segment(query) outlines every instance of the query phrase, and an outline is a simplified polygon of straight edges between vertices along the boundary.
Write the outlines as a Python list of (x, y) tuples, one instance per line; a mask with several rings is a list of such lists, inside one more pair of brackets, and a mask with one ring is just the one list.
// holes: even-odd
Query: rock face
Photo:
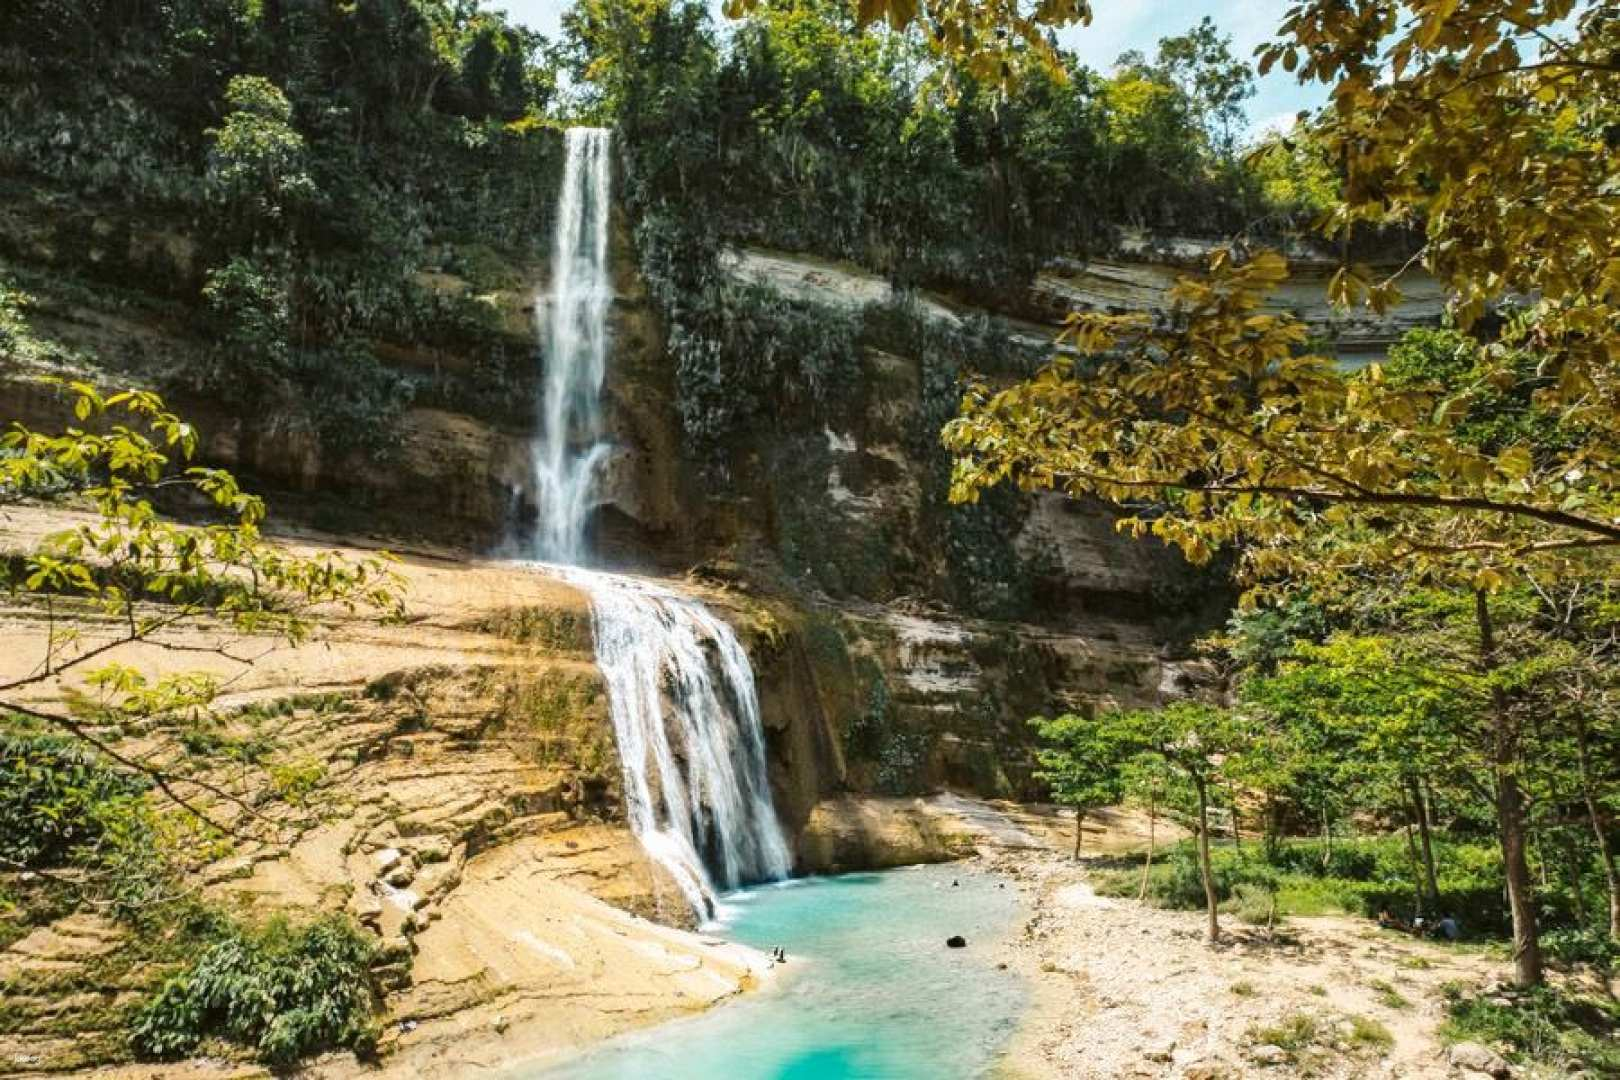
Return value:
[[(955, 370), (939, 367), (926, 327), (964, 327), (981, 314), (946, 296), (912, 295), (897, 330), (859, 345), (859, 392), (813, 423), (796, 416), (730, 444), (721, 483), (691, 453), (682, 432), (674, 367), (623, 220), (613, 222), (616, 297), (610, 311), (611, 356), (605, 394), (614, 451), (604, 466), (592, 541), (607, 562), (679, 571), (694, 566), (751, 635), (779, 805), (792, 833), (804, 828), (818, 803), (851, 791), (913, 796), (946, 786), (996, 796), (1041, 794), (1032, 777), (1030, 716), (1155, 701), (1197, 687), (1202, 673), (1186, 659), (1186, 641), (1222, 617), (1229, 598), (1217, 574), (1197, 573), (1164, 547), (1119, 537), (1108, 509), (1053, 497), (1000, 494), (971, 510), (947, 507), (938, 426), (954, 405)], [(541, 258), (506, 269), (489, 302), (497, 325), (499, 400), (488, 397), (489, 359), (452, 347), (378, 346), (387, 361), (432, 387), (398, 422), (398, 444), (386, 460), (326, 453), (311, 432), (199, 398), (174, 402), (205, 432), (205, 457), (237, 468), (270, 494), (278, 513), (341, 532), (431, 537), (475, 550), (524, 551), (535, 390), (540, 369), (532, 323), (548, 269)], [(1172, 277), (1205, 255), (1199, 241), (1129, 238), (1114, 252), (1083, 262), (1053, 262), (1003, 317), (1003, 348), (1040, 357), (1064, 309), (1161, 310)], [(136, 318), (85, 299), (43, 307), (34, 322), (70, 351), (103, 359), (103, 369), (79, 371), (108, 385), (147, 381), (180, 356), (207, 347), (161, 316)], [(889, 282), (858, 269), (778, 252), (744, 248), (725, 257), (729, 274), (831, 312), (898, 300)], [(1300, 253), (1300, 280), (1283, 300), (1356, 357), (1383, 347), (1404, 325), (1345, 322), (1323, 307), (1310, 253)], [(42, 425), (63, 420), (63, 400), (37, 380), (45, 369), (0, 373), (0, 414)], [(130, 248), (174, 263), (164, 281), (189, 282), (184, 252), (156, 239)], [(470, 283), (441, 273), (429, 284), (447, 293), (467, 292)], [(50, 264), (49, 236), (22, 255)], [(1428, 319), (1427, 300), (1401, 309), (1401, 318)]]
[[(751, 986), (768, 970), (765, 957), (683, 932), (692, 917), (681, 892), (643, 852), (625, 824), (619, 793), (621, 775), (583, 595), (538, 573), (418, 551), (402, 560), (411, 622), (396, 627), (338, 619), (324, 639), (295, 648), (255, 641), (241, 644), (258, 661), (245, 668), (216, 655), (155, 647), (119, 655), (151, 674), (205, 669), (230, 680), (224, 736), (265, 735), (273, 748), (258, 769), (224, 765), (218, 779), (262, 816), (252, 839), (200, 857), (189, 871), (204, 896), (252, 918), (289, 910), (345, 912), (378, 935), (382, 948), (375, 971), (386, 992), (384, 1050), (394, 1075), (454, 1077), (527, 1055), (557, 1052), (635, 1026), (694, 1011)], [(98, 1066), (126, 1056), (122, 1011), (167, 974), (127, 959), (127, 930), (81, 913), (37, 926), (0, 952), (0, 982), (9, 1010), (0, 1042), (0, 1073), (19, 1062), (50, 1071)], [(41, 647), (44, 610), (13, 598), (0, 607), (0, 679), (31, 668)], [(73, 513), (14, 507), (0, 527), (0, 550), (11, 551), (79, 521)], [(197, 800), (221, 820), (242, 822), (238, 804)], [(214, 632), (201, 627), (165, 644), (200, 647)], [(277, 785), (289, 775), (310, 778), (293, 798)], [(469, 1043), (467, 1034), (494, 1031), (499, 1023), (510, 1035)]]
[[(947, 786), (993, 796), (1035, 796), (1027, 719), (1034, 715), (1152, 702), (1197, 688), (1203, 673), (1186, 659), (1186, 641), (1222, 617), (1228, 601), (1218, 573), (1197, 573), (1159, 545), (1119, 537), (1105, 507), (1002, 492), (971, 511), (946, 506), (937, 427), (954, 406), (956, 370), (940, 367), (925, 330), (966, 326), (981, 314), (946, 296), (913, 295), (898, 331), (859, 346), (860, 392), (813, 422), (798, 415), (728, 446), (723, 483), (690, 453), (681, 429), (674, 369), (661, 324), (638, 273), (626, 221), (613, 229), (612, 353), (605, 394), (614, 452), (606, 463), (592, 542), (607, 562), (671, 570), (693, 568), (751, 636), (779, 806), (792, 833), (805, 828), (819, 804), (848, 792), (912, 796)], [(206, 433), (205, 457), (241, 469), (287, 515), (340, 533), (436, 538), (464, 549), (522, 551), (539, 362), (534, 343), (535, 296), (545, 291), (545, 263), (505, 267), (505, 284), (491, 292), (497, 359), (453, 347), (377, 346), (380, 356), (430, 386), (398, 423), (398, 444), (386, 460), (326, 453), (312, 433), (203, 399), (174, 402)], [(1040, 357), (1064, 309), (1161, 310), (1172, 278), (1206, 253), (1196, 240), (1128, 238), (1116, 251), (1082, 262), (1054, 261), (1021, 299), (1003, 300), (1004, 348)], [(101, 368), (80, 371), (58, 356), (56, 374), (85, 374), (109, 386), (152, 380), (179, 357), (207, 346), (161, 316), (140, 317), (82, 298), (38, 311), (35, 323), (64, 346), (103, 358)], [(830, 312), (897, 301), (890, 283), (856, 268), (748, 248), (726, 256), (728, 273)], [(1323, 306), (1310, 253), (1300, 253), (1301, 278), (1279, 302), (1296, 309), (1353, 358), (1376, 352), (1402, 331), (1403, 323), (1343, 321)], [(43, 425), (63, 420), (61, 398), (38, 381), (41, 369), (0, 373), (0, 414)], [(130, 236), (129, 258), (169, 260), (163, 279), (183, 294), (197, 275), (180, 246)], [(52, 239), (19, 223), (19, 258), (52, 266)], [(1434, 313), (1431, 292), (1419, 282), (1399, 318), (1426, 321)], [(467, 292), (470, 283), (441, 273), (429, 284), (444, 292)]]
[(828, 873), (946, 861), (972, 854), (975, 839), (956, 820), (920, 799), (853, 798), (844, 797), (825, 800), (814, 807), (800, 834), (800, 862), (807, 868)]

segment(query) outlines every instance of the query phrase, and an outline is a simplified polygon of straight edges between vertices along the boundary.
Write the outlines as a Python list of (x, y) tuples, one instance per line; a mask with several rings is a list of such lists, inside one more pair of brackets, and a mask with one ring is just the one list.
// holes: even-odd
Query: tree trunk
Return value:
[(1410, 817), (1404, 827), (1404, 832), (1407, 842), (1409, 857), (1413, 867), (1415, 892), (1417, 899), (1417, 914), (1422, 915), (1428, 908), (1426, 896), (1421, 873), (1421, 863)]
[(1323, 871), (1325, 872), (1331, 867), (1332, 845), (1332, 834), (1328, 809), (1324, 805), (1321, 812), (1323, 845), (1320, 860)]
[(1615, 856), (1595, 794), (1590, 760), (1589, 735), (1584, 714), (1577, 710), (1575, 716), (1579, 772), (1583, 797), (1597, 845), (1607, 893), (1609, 932), (1612, 938), (1620, 941), (1620, 871), (1617, 871)]
[(1581, 879), (1581, 854), (1575, 837), (1566, 829), (1557, 830), (1564, 840), (1564, 849), (1568, 872), (1573, 912), (1577, 926), (1583, 928), (1587, 926), (1587, 915)]
[[(1526, 849), (1523, 796), (1519, 783), (1519, 735), (1505, 691), (1499, 686), (1491, 687), (1491, 705), (1493, 716), (1493, 767), (1497, 788), (1497, 812), (1514, 943), (1515, 984), (1524, 988), (1539, 986), (1545, 980)], [(1483, 590), (1475, 590), (1475, 610), (1479, 633), (1481, 670), (1488, 674), (1497, 668), (1496, 642), (1486, 595)]]
[(1140, 885), (1138, 899), (1140, 904), (1145, 899), (1149, 879), (1149, 875), (1155, 850), (1156, 830), (1156, 792), (1150, 792), (1149, 811), (1149, 842)]
[(1218, 920), (1216, 891), (1213, 880), (1209, 837), (1208, 800), (1207, 786), (1201, 775), (1193, 776), (1198, 800), (1199, 822), (1198, 851), (1208, 919), (1207, 940), (1211, 945), (1219, 941), (1220, 931)]
[(1234, 845), (1237, 851), (1241, 852), (1242, 848), (1241, 830), (1236, 788), (1234, 783), (1228, 783), (1228, 793), (1230, 804), (1231, 826)]
[(1084, 808), (1076, 806), (1076, 827), (1074, 841), (1073, 860), (1079, 861), (1081, 854), (1083, 831), (1083, 825), (1086, 814)]
[(1424, 885), (1430, 905), (1437, 908), (1439, 903), (1439, 895), (1431, 835), (1431, 824), (1428, 800), (1416, 777), (1409, 777), (1408, 782), (1415, 809), (1421, 848), (1422, 864), (1424, 875)]

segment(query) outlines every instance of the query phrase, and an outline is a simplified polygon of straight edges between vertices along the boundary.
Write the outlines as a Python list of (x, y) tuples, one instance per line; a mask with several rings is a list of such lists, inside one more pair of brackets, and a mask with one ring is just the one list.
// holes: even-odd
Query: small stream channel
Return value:
[[(1026, 992), (1017, 976), (996, 967), (990, 944), (1010, 929), (1018, 909), (1017, 890), (993, 876), (958, 865), (944, 865), (786, 881), (729, 896), (722, 935), (765, 950), (781, 945), (789, 957), (775, 984), (702, 1016), (623, 1036), (559, 1067), (520, 1074), (522, 1080), (955, 1080), (986, 1075), (1009, 1039), (1025, 1006)], [(947, 949), (946, 937), (959, 934), (967, 938), (967, 948)]]

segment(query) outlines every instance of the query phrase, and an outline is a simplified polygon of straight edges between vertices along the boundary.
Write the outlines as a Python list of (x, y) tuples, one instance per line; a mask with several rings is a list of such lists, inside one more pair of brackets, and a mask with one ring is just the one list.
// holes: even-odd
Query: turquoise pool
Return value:
[[(729, 913), (719, 933), (765, 950), (782, 945), (789, 959), (779, 984), (706, 1014), (622, 1037), (562, 1066), (525, 1074), (528, 1080), (948, 1080), (980, 1076), (989, 1070), (1013, 1031), (1025, 1003), (1025, 990), (1014, 974), (996, 968), (989, 942), (1009, 928), (1018, 910), (1015, 890), (993, 877), (958, 866), (944, 865), (798, 880), (729, 896)], [(945, 938), (959, 934), (967, 938), (966, 949), (946, 949)]]

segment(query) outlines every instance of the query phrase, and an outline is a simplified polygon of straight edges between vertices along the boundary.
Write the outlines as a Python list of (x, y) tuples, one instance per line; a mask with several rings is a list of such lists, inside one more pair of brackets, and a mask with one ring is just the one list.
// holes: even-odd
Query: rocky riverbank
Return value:
[[(1203, 913), (1161, 910), (1129, 900), (1097, 896), (1088, 882), (1088, 867), (1054, 848), (991, 846), (982, 857), (1017, 884), (1025, 900), (1026, 920), (1002, 947), (1002, 960), (1025, 977), (1033, 991), (1032, 1007), (1006, 1054), (996, 1080), (1079, 1080), (1126, 1077), (1226, 1080), (1249, 1077), (1477, 1079), (1507, 1065), (1488, 1047), (1444, 1047), (1437, 1033), (1444, 1018), (1444, 984), (1487, 985), (1510, 975), (1510, 963), (1475, 950), (1417, 941), (1351, 917), (1292, 918), (1271, 933), (1227, 919), (1227, 942), (1214, 950), (1203, 941)], [(1118, 843), (1111, 831), (1098, 839), (1104, 849)]]

